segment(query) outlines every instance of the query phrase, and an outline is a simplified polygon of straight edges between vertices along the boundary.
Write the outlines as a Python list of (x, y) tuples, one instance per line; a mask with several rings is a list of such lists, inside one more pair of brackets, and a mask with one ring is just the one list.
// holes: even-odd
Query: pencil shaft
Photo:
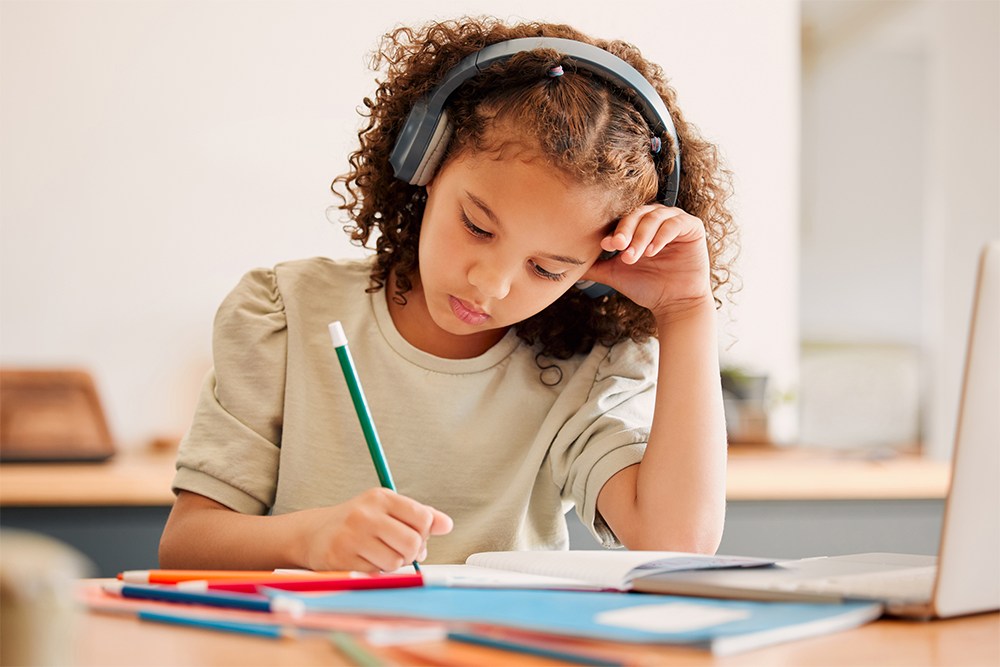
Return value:
[(126, 583), (143, 584), (174, 584), (186, 581), (283, 581), (325, 579), (352, 576), (350, 571), (304, 571), (300, 573), (277, 573), (267, 570), (159, 570), (132, 570), (119, 573), (118, 579)]
[(330, 635), (331, 641), (343, 655), (349, 659), (353, 665), (360, 667), (379, 667), (384, 664), (379, 658), (364, 648), (350, 635), (344, 632), (335, 632)]
[(380, 482), (382, 487), (395, 490), (395, 486), (362, 388), (347, 344), (335, 348), (366, 442)]
[(254, 593), (263, 587), (291, 591), (325, 591), (415, 587), (423, 586), (423, 578), (418, 574), (387, 574), (368, 577), (360, 576), (326, 579), (305, 579), (282, 581), (244, 581), (208, 582), (203, 590)]
[(532, 644), (497, 638), (466, 632), (448, 632), (447, 637), (450, 640), (494, 648), (507, 651), (567, 661), (577, 664), (613, 667), (621, 667), (622, 663), (596, 657), (580, 652), (549, 648)]
[(201, 618), (181, 614), (150, 611), (138, 611), (137, 616), (141, 620), (207, 629), (272, 638), (281, 638), (287, 635), (280, 625), (260, 623)]
[(263, 596), (240, 593), (222, 592), (205, 592), (187, 591), (171, 588), (127, 584), (115, 589), (105, 589), (127, 598), (198, 604), (217, 607), (258, 611), (270, 611), (270, 600)]

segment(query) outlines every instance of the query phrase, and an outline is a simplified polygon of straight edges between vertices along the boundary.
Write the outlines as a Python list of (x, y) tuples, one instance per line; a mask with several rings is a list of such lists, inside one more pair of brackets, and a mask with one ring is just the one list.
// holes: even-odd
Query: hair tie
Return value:
[(650, 149), (653, 154), (658, 154), (662, 147), (662, 140), (657, 136), (652, 136), (650, 140)]
[(564, 73), (563, 67), (560, 65), (556, 65), (548, 70), (547, 75), (551, 78), (555, 78), (563, 75)]

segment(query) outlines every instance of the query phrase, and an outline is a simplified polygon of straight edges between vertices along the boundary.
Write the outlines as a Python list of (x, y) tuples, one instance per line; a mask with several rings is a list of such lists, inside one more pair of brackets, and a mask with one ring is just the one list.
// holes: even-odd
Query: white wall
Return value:
[[(953, 441), (976, 264), (983, 242), (1000, 235), (1000, 3), (993, 0), (918, 0), (909, 2), (805, 0), (803, 17), (812, 28), (803, 79), (803, 168), (801, 326), (804, 341), (840, 348), (830, 363), (819, 367), (825, 374), (814, 373), (812, 362), (802, 363), (803, 439), (847, 444), (878, 444), (878, 438), (911, 440), (921, 436), (926, 452), (939, 459), (949, 456)], [(813, 409), (817, 394), (828, 405)], [(840, 385), (840, 392), (820, 384)]]
[(1000, 3), (993, 0), (964, 1), (960, 2), (928, 2), (928, 26), (933, 59), (925, 98), (930, 118), (930, 144), (934, 159), (927, 162), (925, 201), (928, 219), (924, 240), (926, 253), (924, 287), (927, 300), (924, 321), (928, 399), (928, 409), (923, 420), (928, 454), (945, 459), (950, 453), (955, 431), (963, 365), (971, 311), (974, 279), (979, 253), (984, 241), (1000, 238), (1000, 32)]
[(27, 1), (3, 0), (0, 13), (0, 364), (24, 366), (77, 365), (94, 371), (115, 434), (123, 447), (134, 447), (153, 437), (179, 435), (187, 428), (201, 376), (210, 364), (211, 321), (217, 304), (246, 269), (301, 256), (359, 254), (324, 217), (331, 178), (343, 171), (359, 120), (355, 109), (374, 86), (365, 58), (381, 33), (395, 24), (479, 12), (563, 21), (599, 35), (626, 38), (663, 66), (672, 78), (687, 116), (721, 147), (737, 177), (736, 205), (744, 231), (743, 290), (724, 337), (726, 359), (772, 373), (779, 385), (794, 385), (797, 359), (796, 296), (798, 17), (794, 0), (582, 3), (568, 0), (444, 1), (418, 3), (390, 0), (373, 7), (332, 2)]

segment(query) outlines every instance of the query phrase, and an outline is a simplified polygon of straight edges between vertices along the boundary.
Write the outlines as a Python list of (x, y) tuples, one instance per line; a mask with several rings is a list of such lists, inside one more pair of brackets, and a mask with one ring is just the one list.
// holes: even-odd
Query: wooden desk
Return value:
[[(727, 494), (729, 500), (726, 531), (720, 551), (724, 553), (787, 558), (870, 551), (894, 551), (935, 554), (949, 475), (949, 464), (903, 455), (887, 459), (868, 459), (844, 451), (735, 445), (730, 449)], [(173, 501), (170, 485), (174, 471), (174, 452), (123, 452), (101, 464), (0, 464), (0, 525), (38, 530), (74, 545), (97, 563), (96, 576), (112, 576), (120, 570), (154, 566), (159, 537)], [(572, 512), (568, 516), (572, 548), (600, 548)]]
[[(643, 664), (667, 667), (675, 665), (716, 665), (730, 667), (772, 665), (825, 665), (899, 667), (996, 667), (1000, 662), (1000, 615), (996, 613), (928, 623), (884, 619), (853, 630), (781, 644), (722, 658), (689, 648), (643, 648)], [(310, 666), (350, 664), (322, 637), (282, 640), (262, 639), (146, 623), (130, 618), (89, 613), (80, 618), (74, 652), (76, 667), (188, 666), (238, 665), (245, 667), (283, 665)], [(483, 648), (442, 643), (424, 645), (425, 655), (450, 656), (456, 665), (552, 665), (561, 663)], [(401, 659), (402, 664), (436, 664), (409, 656)]]

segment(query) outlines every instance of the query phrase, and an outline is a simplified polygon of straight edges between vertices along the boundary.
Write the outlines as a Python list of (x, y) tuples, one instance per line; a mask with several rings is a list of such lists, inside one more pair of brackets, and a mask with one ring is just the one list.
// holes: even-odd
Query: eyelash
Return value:
[[(477, 238), (484, 239), (492, 238), (493, 234), (477, 227), (468, 217), (463, 210), (460, 214), (462, 222), (468, 232)], [(532, 269), (536, 276), (543, 279), (557, 282), (565, 279), (565, 274), (552, 273), (546, 270), (534, 262), (531, 262)]]

